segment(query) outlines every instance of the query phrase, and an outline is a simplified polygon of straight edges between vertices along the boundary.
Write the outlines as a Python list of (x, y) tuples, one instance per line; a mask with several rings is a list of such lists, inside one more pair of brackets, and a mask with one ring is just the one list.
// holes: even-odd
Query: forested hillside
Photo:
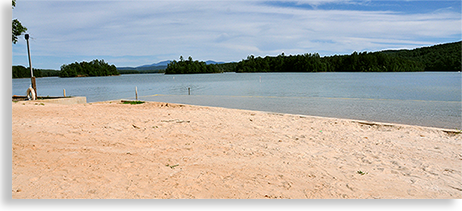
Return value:
[(462, 42), (457, 42), (451, 43), (437, 45), (429, 47), (418, 48), (413, 50), (406, 50), (386, 51), (382, 51), (385, 53), (399, 57), (412, 60), (421, 63), (425, 67), (424, 71), (461, 71), (462, 46)]
[(274, 57), (269, 56), (262, 58), (251, 55), (237, 64), (234, 70), (236, 72), (386, 72), (431, 71), (461, 71), (461, 42), (457, 42), (410, 50), (387, 51), (377, 52), (365, 52), (359, 53), (355, 52), (350, 55), (340, 55), (321, 57), (317, 54), (292, 55), (286, 56), (284, 54)]
[(354, 52), (353, 54), (340, 56), (320, 57), (318, 53), (314, 54), (294, 55), (286, 56), (282, 54), (276, 57), (265, 57), (265, 58), (250, 56), (238, 63), (235, 72), (393, 72), (416, 71), (423, 71), (424, 67), (419, 63), (414, 61), (376, 52), (374, 53), (358, 53)]

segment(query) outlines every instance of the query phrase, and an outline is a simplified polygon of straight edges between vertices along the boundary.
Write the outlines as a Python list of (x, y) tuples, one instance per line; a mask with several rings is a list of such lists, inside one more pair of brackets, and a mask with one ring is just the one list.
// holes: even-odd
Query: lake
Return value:
[[(39, 96), (62, 96), (65, 88), (67, 96), (85, 96), (88, 102), (92, 102), (122, 99), (135, 99), (135, 86), (138, 91), (138, 96), (140, 100), (222, 107), (283, 113), (342, 118), (445, 128), (454, 129), (462, 129), (461, 112), (461, 73), (455, 72), (407, 72), (405, 73), (232, 73), (183, 75), (143, 74), (102, 77), (63, 78), (54, 77), (37, 78), (37, 90)], [(26, 91), (30, 84), (30, 79), (13, 79), (12, 95), (25, 95)]]

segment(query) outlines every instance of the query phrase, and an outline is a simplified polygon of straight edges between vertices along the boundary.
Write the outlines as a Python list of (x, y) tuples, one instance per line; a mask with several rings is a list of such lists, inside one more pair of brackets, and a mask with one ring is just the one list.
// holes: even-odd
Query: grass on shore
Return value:
[(133, 105), (146, 103), (143, 101), (122, 101), (123, 104), (130, 104)]

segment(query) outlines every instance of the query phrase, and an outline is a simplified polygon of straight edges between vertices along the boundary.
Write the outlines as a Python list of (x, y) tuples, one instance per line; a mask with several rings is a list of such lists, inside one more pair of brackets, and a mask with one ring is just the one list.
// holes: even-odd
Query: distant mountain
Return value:
[(142, 68), (151, 67), (166, 66), (171, 62), (173, 61), (170, 60), (165, 60), (167, 61), (163, 61), (156, 63), (155, 63), (148, 65), (144, 65), (136, 67), (137, 68)]
[(167, 61), (163, 61), (156, 63), (151, 64), (149, 65), (145, 65), (134, 67), (117, 67), (117, 70), (122, 74), (130, 74), (149, 73), (160, 73), (164, 72), (167, 67), (167, 65), (172, 61), (168, 60)]
[(224, 64), (224, 62), (217, 62), (210, 60), (204, 62), (208, 65), (209, 64)]
[[(167, 61), (163, 61), (156, 63), (134, 67), (117, 67), (117, 70), (122, 73), (120, 74), (135, 73), (151, 73), (162, 72), (166, 69), (168, 64), (173, 61), (169, 60), (165, 60)], [(207, 64), (224, 64), (224, 62), (218, 62), (210, 60), (204, 62)]]
[(158, 67), (165, 67), (172, 61), (170, 60), (165, 60), (167, 61), (162, 61), (158, 63), (155, 63), (147, 65), (143, 65), (135, 67), (117, 67), (117, 69), (121, 69), (134, 70), (143, 70), (148, 69), (153, 67), (157, 67), (154, 69), (158, 69)]

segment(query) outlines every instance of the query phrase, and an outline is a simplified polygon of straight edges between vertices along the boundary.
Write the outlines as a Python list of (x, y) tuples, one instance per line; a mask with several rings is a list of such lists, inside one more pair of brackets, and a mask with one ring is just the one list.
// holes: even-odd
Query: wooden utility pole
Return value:
[(33, 74), (33, 70), (31, 62), (30, 50), (29, 43), (29, 34), (25, 34), (25, 38), (27, 42), (28, 57), (29, 61), (29, 65), (31, 73), (31, 81), (32, 87), (34, 90), (36, 98), (38, 98), (36, 85), (36, 81), (34, 76)]

